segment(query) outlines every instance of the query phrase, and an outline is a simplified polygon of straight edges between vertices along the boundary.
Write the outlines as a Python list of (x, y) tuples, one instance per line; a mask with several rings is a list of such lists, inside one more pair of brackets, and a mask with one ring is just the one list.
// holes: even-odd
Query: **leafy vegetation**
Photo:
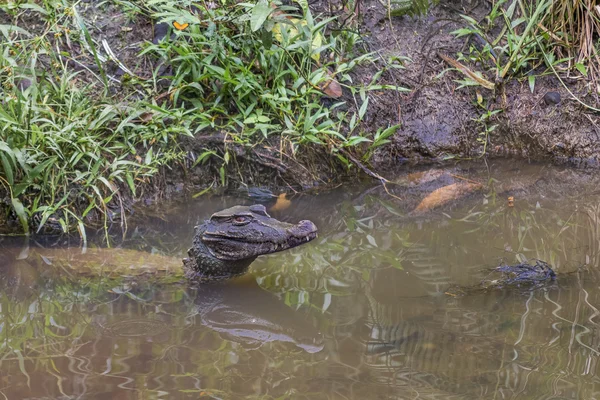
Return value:
[[(524, 76), (535, 77), (536, 72), (540, 66), (545, 66), (547, 61), (554, 64), (562, 62), (551, 57), (546, 60), (541, 54), (548, 54), (548, 47), (540, 47), (548, 43), (542, 36), (537, 25), (543, 18), (550, 2), (546, 1), (537, 1), (531, 9), (526, 7), (520, 2), (514, 2), (510, 4), (506, 1), (502, 0), (497, 2), (481, 24), (469, 16), (463, 15), (464, 19), (467, 23), (467, 27), (459, 29), (454, 32), (457, 37), (470, 36), (472, 40), (467, 52), (459, 54), (458, 60), (478, 64), (494, 75), (492, 81), (496, 84), (486, 85), (481, 82), (486, 79), (480, 76), (482, 80), (475, 79), (462, 71), (467, 78), (461, 83), (466, 86), (478, 85), (489, 89), (494, 89), (506, 79), (513, 77), (519, 78)], [(491, 34), (498, 31), (496, 38), (490, 38)], [(516, 9), (517, 4), (523, 5), (520, 9)]]
[[(600, 28), (600, 17), (595, 0), (560, 1), (536, 0), (531, 2), (500, 0), (493, 4), (492, 9), (481, 23), (470, 16), (462, 15), (468, 26), (453, 32), (457, 37), (470, 36), (472, 40), (467, 52), (459, 55), (459, 60), (476, 63), (494, 75), (493, 82), (498, 84), (511, 77), (527, 78), (533, 91), (536, 75), (562, 71), (568, 73), (576, 73), (594, 78), (598, 77), (598, 49), (596, 43)], [(467, 85), (487, 86), (474, 79), (468, 78), (463, 83)]]
[[(360, 37), (351, 31), (327, 32), (327, 24), (334, 19), (315, 19), (305, 3), (292, 7), (265, 0), (251, 3), (150, 0), (138, 4), (119, 0), (102, 2), (122, 7), (131, 19), (148, 18), (180, 28), (156, 44), (147, 44), (140, 56), (156, 58), (171, 69), (172, 77), (160, 73), (165, 70), (157, 67), (149, 78), (129, 70), (114, 55), (106, 43), (94, 38), (88, 20), (78, 12), (78, 4), (70, 1), (48, 0), (42, 3), (20, 0), (0, 5), (10, 23), (0, 25), (0, 82), (4, 89), (0, 105), (0, 180), (7, 194), (5, 202), (12, 214), (18, 216), (25, 234), (33, 227), (41, 228), (51, 222), (66, 232), (76, 227), (85, 239), (85, 222), (103, 215), (106, 222), (121, 215), (124, 199), (135, 195), (138, 186), (147, 182), (161, 168), (184, 158), (176, 139), (181, 135), (191, 136), (201, 131), (225, 133), (230, 141), (248, 147), (276, 136), (293, 157), (301, 147), (322, 146), (348, 167), (352, 166), (345, 149), (355, 148), (368, 157), (394, 130), (388, 130), (372, 138), (360, 131), (360, 123), (367, 111), (370, 90), (407, 89), (377, 84), (384, 68), (365, 87), (353, 84), (350, 71), (361, 63), (377, 61), (373, 54), (356, 54)], [(221, 164), (221, 184), (227, 184), (227, 165), (233, 156), (224, 145), (222, 153), (208, 149), (196, 157), (194, 165), (216, 158)], [(109, 74), (106, 67), (110, 59), (127, 72), (120, 81)], [(30, 27), (25, 20), (32, 17), (41, 18), (42, 24)], [(168, 78), (169, 88), (165, 93), (157, 82)], [(398, 63), (392, 63), (390, 68), (402, 68)], [(82, 49), (79, 53), (73, 47), (74, 42)], [(348, 95), (342, 100), (343, 87)], [(86, 57), (90, 63), (79, 61)]]
[(561, 0), (552, 2), (546, 15), (540, 27), (552, 40), (555, 52), (559, 58), (568, 58), (568, 67), (577, 69), (582, 75), (598, 78), (600, 73), (599, 57), (597, 40), (600, 33), (600, 5), (597, 0)]
[[(490, 11), (483, 20), (479, 21), (467, 15), (461, 15), (466, 22), (466, 26), (453, 32), (456, 37), (469, 37), (469, 45), (467, 51), (459, 53), (457, 60), (441, 54), (444, 60), (463, 75), (464, 79), (458, 81), (462, 86), (473, 86), (491, 90), (505, 97), (504, 84), (510, 79), (526, 80), (531, 91), (535, 91), (536, 77), (553, 73), (577, 101), (589, 109), (598, 110), (579, 99), (564, 83), (562, 76), (577, 74), (596, 80), (598, 76), (598, 59), (596, 42), (600, 25), (600, 9), (595, 0), (567, 1), (536, 0), (532, 2), (500, 0), (494, 2)], [(496, 128), (491, 117), (502, 110), (493, 110), (483, 103), (481, 94), (477, 91), (477, 104), (484, 111), (476, 120), (483, 128), (478, 137), (483, 146), (482, 155), (486, 153), (490, 133)]]
[[(200, 9), (185, 10), (168, 0), (155, 0), (150, 3), (154, 9), (153, 16), (170, 25), (176, 22), (190, 24), (188, 29), (176, 33), (176, 40), (167, 40), (147, 48), (144, 53), (157, 54), (172, 65), (174, 78), (170, 87), (170, 94), (176, 103), (196, 109), (194, 117), (195, 132), (208, 128), (228, 133), (230, 139), (239, 144), (250, 146), (277, 135), (285, 145), (281, 148), (289, 148), (292, 156), (304, 145), (326, 146), (334, 156), (348, 166), (353, 165), (340, 149), (372, 142), (370, 149), (381, 145), (359, 131), (359, 122), (365, 117), (369, 101), (368, 92), (372, 90), (392, 89), (404, 91), (404, 88), (376, 84), (385, 68), (375, 75), (366, 87), (354, 85), (349, 72), (361, 63), (377, 62), (372, 54), (355, 54), (361, 37), (353, 32), (344, 30), (331, 35), (327, 33), (327, 24), (335, 18), (316, 20), (305, 3), (299, 2), (302, 7), (277, 6), (274, 2), (264, 1)], [(342, 98), (342, 87), (349, 91), (351, 103)], [(197, 161), (204, 161), (215, 153), (207, 150)], [(226, 151), (222, 156), (224, 170), (231, 156)], [(402, 67), (395, 63), (391, 68)]]

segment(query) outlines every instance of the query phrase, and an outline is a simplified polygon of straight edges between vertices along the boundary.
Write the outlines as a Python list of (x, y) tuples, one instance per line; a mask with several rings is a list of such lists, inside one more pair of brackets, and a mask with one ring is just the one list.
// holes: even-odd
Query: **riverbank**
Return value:
[[(398, 128), (388, 144), (378, 148), (364, 164), (373, 171), (381, 174), (404, 165), (486, 157), (513, 157), (583, 167), (597, 167), (600, 154), (598, 119), (592, 108), (600, 105), (597, 96), (590, 92), (593, 82), (575, 74), (553, 74), (538, 64), (523, 75), (516, 74), (492, 90), (479, 86), (463, 87), (465, 75), (444, 60), (444, 56), (455, 59), (474, 43), (468, 38), (457, 38), (455, 32), (464, 28), (466, 23), (460, 15), (468, 15), (477, 20), (483, 20), (490, 12), (490, 6), (477, 2), (440, 2), (422, 16), (389, 17), (381, 4), (376, 0), (361, 2), (360, 9), (355, 10), (356, 23), (350, 26), (359, 32), (366, 48), (386, 63), (397, 61), (402, 68), (385, 68), (379, 84), (411, 89), (401, 92), (392, 90), (370, 91), (370, 102), (361, 126), (364, 131), (376, 132), (398, 124)], [(311, 149), (309, 157), (292, 157), (275, 141), (258, 148), (270, 157), (263, 158), (253, 150), (251, 154), (238, 151), (243, 161), (235, 173), (247, 177), (250, 183), (303, 188), (322, 184), (363, 171), (359, 168), (341, 169), (323, 149)], [(378, 64), (363, 64), (351, 73), (353, 81), (365, 84), (382, 69)], [(196, 149), (211, 143), (215, 150), (224, 144), (219, 139), (201, 135), (193, 139), (185, 139), (187, 148)], [(334, 16), (336, 7), (327, 1), (313, 3), (314, 11)], [(206, 180), (206, 167), (187, 174), (195, 184)], [(480, 63), (462, 63), (475, 71), (484, 69)], [(352, 105), (351, 94), (344, 92), (343, 99)], [(353, 149), (359, 161), (362, 149)]]
[[(485, 45), (494, 36), (499, 47), (507, 40), (539, 41), (538, 32), (520, 20), (508, 31), (497, 24), (498, 8), (485, 3), (441, 1), (422, 14), (390, 16), (386, 6), (376, 0), (353, 2), (319, 1), (304, 10), (304, 20), (296, 19), (301, 9), (230, 8), (242, 14), (217, 25), (220, 9), (210, 4), (203, 9), (158, 3), (153, 5), (90, 1), (72, 5), (48, 3), (45, 8), (22, 2), (0, 6), (4, 54), (0, 76), (5, 93), (0, 103), (4, 125), (1, 150), (3, 195), (12, 229), (78, 230), (84, 234), (86, 225), (102, 220), (105, 225), (120, 221), (134, 203), (155, 203), (174, 196), (202, 195), (225, 188), (268, 186), (276, 193), (298, 191), (335, 184), (365, 173), (376, 179), (404, 165), (501, 156), (597, 167), (600, 151), (595, 113), (588, 107), (599, 104), (592, 93), (593, 81), (564, 68), (568, 61), (542, 62), (554, 54), (519, 45), (501, 57), (500, 48)], [(294, 38), (280, 35), (291, 22), (312, 28)], [(229, 41), (244, 32), (243, 46)], [(170, 36), (160, 29), (173, 25)], [(166, 24), (154, 26), (158, 16)], [(582, 63), (577, 69), (588, 73)]]

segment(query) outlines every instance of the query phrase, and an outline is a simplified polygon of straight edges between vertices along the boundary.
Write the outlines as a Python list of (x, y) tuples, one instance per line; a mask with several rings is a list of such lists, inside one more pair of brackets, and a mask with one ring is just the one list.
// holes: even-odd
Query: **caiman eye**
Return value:
[(237, 216), (233, 218), (233, 221), (234, 225), (244, 225), (250, 222), (250, 219), (246, 217), (242, 216)]

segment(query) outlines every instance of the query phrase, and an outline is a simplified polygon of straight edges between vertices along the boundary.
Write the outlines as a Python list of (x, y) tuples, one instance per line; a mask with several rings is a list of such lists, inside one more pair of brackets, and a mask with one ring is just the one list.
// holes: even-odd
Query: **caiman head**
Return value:
[(257, 256), (282, 251), (310, 241), (317, 237), (317, 229), (314, 223), (307, 220), (301, 221), (297, 224), (291, 224), (283, 222), (269, 216), (262, 204), (251, 206), (236, 206), (213, 214), (209, 220), (196, 227), (196, 234), (194, 240), (194, 246), (188, 253), (191, 259), (183, 261), (187, 268), (193, 270), (192, 276), (204, 281), (223, 279), (243, 273)]

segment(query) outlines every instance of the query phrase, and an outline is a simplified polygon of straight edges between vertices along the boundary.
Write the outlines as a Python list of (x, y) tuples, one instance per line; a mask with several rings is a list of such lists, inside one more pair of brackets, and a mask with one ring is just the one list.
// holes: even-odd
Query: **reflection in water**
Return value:
[[(247, 348), (258, 348), (268, 342), (289, 342), (310, 353), (321, 351), (323, 347), (321, 334), (314, 328), (310, 320), (302, 320), (299, 313), (289, 309), (275, 296), (261, 289), (255, 281), (241, 278), (237, 284), (227, 283), (206, 285), (199, 289), (199, 293), (196, 298), (197, 312), (202, 324), (217, 332), (225, 339), (243, 344)], [(238, 283), (244, 280), (244, 284)]]
[[(584, 172), (540, 166), (501, 163), (490, 167), (470, 165), (399, 175), (389, 189), (401, 202), (378, 187), (356, 185), (313, 196), (290, 196), (289, 208), (271, 211), (281, 220), (312, 219), (320, 228), (320, 238), (302, 247), (258, 259), (245, 279), (214, 285), (190, 287), (179, 279), (165, 285), (164, 278), (111, 279), (77, 272), (89, 270), (89, 257), (43, 248), (30, 241), (28, 253), (5, 249), (0, 256), (0, 398), (179, 399), (195, 398), (420, 399), (600, 398), (598, 366), (600, 359), (600, 298), (599, 245), (600, 211), (596, 194), (599, 178)], [(168, 216), (131, 228), (133, 234), (115, 254), (133, 264), (156, 252), (164, 267), (185, 252), (196, 223), (217, 210), (246, 200), (221, 196), (175, 206)], [(533, 257), (549, 262), (558, 274), (556, 285), (534, 290), (512, 288), (456, 297), (444, 294), (449, 285), (475, 285), (503, 260), (513, 264)], [(431, 191), (466, 180), (483, 184), (483, 189), (440, 204), (428, 202), (429, 211), (421, 215), (411, 213)], [(4, 247), (16, 247), (5, 238)], [(133, 248), (147, 252), (142, 257)]]

